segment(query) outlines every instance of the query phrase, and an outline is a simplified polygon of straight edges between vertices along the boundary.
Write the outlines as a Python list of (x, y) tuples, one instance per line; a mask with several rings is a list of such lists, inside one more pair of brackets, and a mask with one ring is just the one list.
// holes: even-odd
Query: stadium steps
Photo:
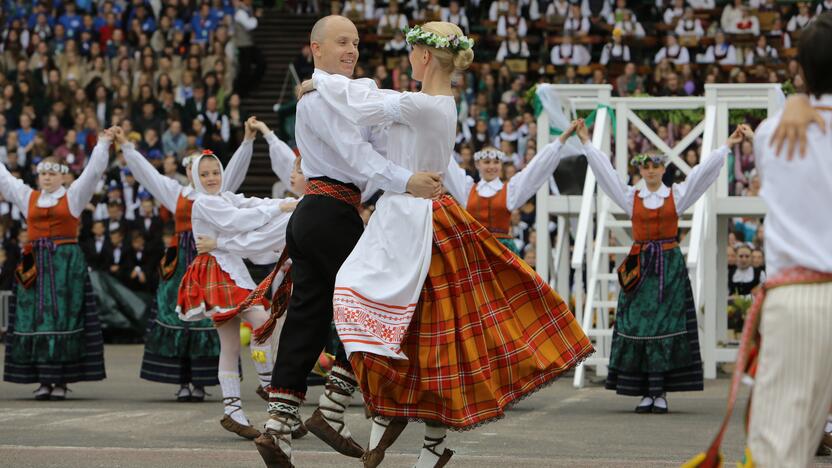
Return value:
[[(272, 128), (276, 128), (278, 124), (277, 116), (272, 108), (277, 100), (290, 63), (298, 55), (303, 44), (307, 42), (310, 30), (317, 19), (317, 15), (298, 15), (279, 12), (275, 9), (265, 11), (254, 34), (256, 43), (262, 53), (267, 64), (266, 76), (262, 80), (259, 87), (242, 101), (242, 105), (248, 115), (255, 115)], [(248, 196), (271, 197), (272, 187), (277, 180), (271, 169), (268, 156), (268, 146), (263, 138), (257, 138), (254, 148), (254, 156), (249, 170), (241, 190)]]

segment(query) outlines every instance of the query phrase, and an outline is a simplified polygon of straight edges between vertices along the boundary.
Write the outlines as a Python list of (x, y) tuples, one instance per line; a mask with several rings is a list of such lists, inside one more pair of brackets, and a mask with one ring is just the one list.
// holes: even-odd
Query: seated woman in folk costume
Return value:
[[(447, 194), (431, 201), (404, 194), (384, 193), (362, 237), (337, 275), (334, 302), (336, 327), (350, 357), (369, 411), (374, 417), (369, 449), (364, 458), (364, 467), (376, 467), (409, 420), (425, 421), (427, 428), (417, 467), (444, 466), (454, 453), (445, 448), (446, 429), (466, 430), (504, 417), (506, 407), (546, 385), (588, 356), (593, 348), (564, 302), (532, 269), (512, 253)], [(350, 80), (338, 75), (318, 76), (304, 86), (308, 92), (313, 86), (337, 111), (339, 116), (359, 125), (388, 124), (388, 159), (414, 171), (444, 171), (450, 163), (458, 114), (450, 85), (453, 72), (467, 68), (473, 58), (472, 43), (455, 24), (432, 22), (408, 31), (407, 38), (413, 47), (410, 57), (414, 78), (423, 83), (421, 93), (400, 93), (377, 89), (372, 80)], [(274, 437), (285, 438), (288, 428), (272, 429)]]
[(41, 383), (35, 391), (36, 400), (64, 400), (68, 383), (105, 379), (102, 332), (85, 259), (77, 240), (81, 214), (91, 199), (107, 167), (113, 130), (109, 129), (102, 133), (82, 174), (65, 189), (62, 182), (70, 170), (64, 162), (54, 157), (47, 157), (37, 165), (39, 190), (34, 190), (10, 174), (4, 165), (0, 163), (0, 194), (20, 210), (28, 225), (28, 241), (24, 247), (24, 256), (18, 269), (18, 282), (10, 309), (4, 373), (4, 381), (16, 383)]
[(535, 155), (525, 168), (518, 172), (505, 183), (500, 178), (504, 162), (508, 160), (504, 152), (488, 147), (474, 154), (475, 165), (479, 173), (480, 181), (476, 182), (452, 159), (445, 176), (444, 183), (449, 192), (476, 220), (487, 228), (500, 242), (517, 255), (521, 254), (516, 243), (510, 234), (511, 222), (511, 212), (523, 206), (552, 175), (563, 156), (561, 149), (569, 135), (564, 133), (556, 140)]
[(703, 376), (694, 303), (686, 265), (678, 243), (678, 221), (681, 214), (693, 205), (717, 178), (731, 147), (751, 134), (750, 128), (739, 126), (722, 146), (715, 150), (689, 173), (685, 181), (668, 187), (662, 183), (667, 158), (663, 155), (639, 155), (632, 160), (645, 184), (643, 188), (630, 186), (621, 181), (608, 156), (592, 145), (585, 124), (581, 123), (578, 133), (583, 143), (589, 165), (595, 174), (601, 189), (632, 219), (634, 243), (628, 258), (619, 270), (619, 276), (624, 283), (619, 295), (606, 388), (623, 395), (643, 397), (634, 411), (638, 413), (668, 413), (666, 392), (703, 390)]

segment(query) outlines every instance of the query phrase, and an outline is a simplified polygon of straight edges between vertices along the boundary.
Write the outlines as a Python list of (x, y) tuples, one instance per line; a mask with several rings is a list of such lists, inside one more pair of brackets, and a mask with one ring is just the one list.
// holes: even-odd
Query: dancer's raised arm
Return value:
[(0, 163), (0, 194), (6, 200), (10, 202), (20, 210), (25, 218), (28, 214), (28, 204), (33, 189), (20, 179), (13, 176), (8, 170), (4, 164)]
[(90, 201), (95, 191), (96, 185), (106, 171), (109, 160), (109, 149), (113, 138), (112, 133), (114, 130), (107, 129), (99, 136), (98, 141), (92, 152), (91, 156), (80, 176), (68, 186), (67, 193), (70, 212), (75, 218), (80, 217), (85, 207)]
[(245, 124), (245, 132), (243, 141), (235, 152), (225, 168), (225, 173), (223, 181), (223, 191), (237, 192), (244, 180), (250, 164), (253, 151), (253, 143), (256, 136), (256, 130), (252, 128), (247, 120)]
[(137, 181), (151, 193), (153, 197), (160, 201), (162, 205), (172, 213), (176, 211), (178, 198), (183, 188), (181, 184), (175, 180), (159, 173), (157, 169), (150, 164), (143, 155), (136, 150), (134, 145), (126, 140), (122, 141), (120, 134), (116, 138), (120, 145), (127, 164)]

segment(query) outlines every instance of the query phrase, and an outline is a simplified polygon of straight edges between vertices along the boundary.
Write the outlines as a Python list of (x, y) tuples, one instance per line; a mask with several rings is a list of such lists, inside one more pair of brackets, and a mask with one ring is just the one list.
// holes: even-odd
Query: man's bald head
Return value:
[(313, 26), (310, 35), (310, 42), (321, 42), (325, 39), (330, 26), (337, 25), (345, 26), (350, 25), (355, 28), (354, 23), (346, 17), (338, 15), (329, 15), (319, 19)]
[(310, 46), (315, 67), (331, 74), (339, 74), (344, 76), (351, 77), (358, 59), (358, 44), (359, 40), (357, 28), (348, 18), (337, 15), (329, 15), (318, 20), (313, 27), (310, 36)]

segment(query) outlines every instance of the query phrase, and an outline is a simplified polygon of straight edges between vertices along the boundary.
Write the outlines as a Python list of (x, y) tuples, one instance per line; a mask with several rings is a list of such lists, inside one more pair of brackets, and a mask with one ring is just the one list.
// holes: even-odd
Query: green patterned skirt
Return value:
[(27, 289), (18, 284), (10, 306), (9, 329), (7, 333), (4, 376), (5, 381), (17, 383), (33, 383), (64, 384), (73, 382), (103, 380), (105, 376), (102, 333), (95, 300), (87, 271), (87, 265), (81, 250), (77, 244), (66, 244), (55, 247), (54, 251), (41, 247), (35, 249), (34, 254), (39, 265), (37, 278), (33, 286)]
[(691, 287), (684, 258), (680, 249), (676, 247), (662, 252), (664, 276), (661, 301), (659, 295), (660, 277), (655, 264), (647, 264), (650, 254), (641, 252), (641, 271), (644, 278), (642, 284), (634, 291), (620, 293), (613, 334), (608, 378), (605, 387), (620, 394), (633, 396), (658, 395), (668, 392), (703, 390), (703, 373), (698, 338), (697, 323)]
[(498, 238), (498, 241), (516, 255), (522, 257), (521, 253), (514, 239), (510, 238)]
[(182, 235), (179, 243), (177, 268), (169, 280), (162, 280), (157, 291), (156, 302), (151, 312), (145, 339), (146, 344), (140, 373), (140, 377), (147, 380), (164, 383), (179, 384), (193, 383), (198, 386), (207, 386), (218, 385), (218, 364), (220, 347), (218, 334), (211, 320), (207, 319), (196, 322), (183, 322), (175, 311), (179, 286), (191, 259), (196, 255), (193, 251), (188, 254), (193, 245)]

